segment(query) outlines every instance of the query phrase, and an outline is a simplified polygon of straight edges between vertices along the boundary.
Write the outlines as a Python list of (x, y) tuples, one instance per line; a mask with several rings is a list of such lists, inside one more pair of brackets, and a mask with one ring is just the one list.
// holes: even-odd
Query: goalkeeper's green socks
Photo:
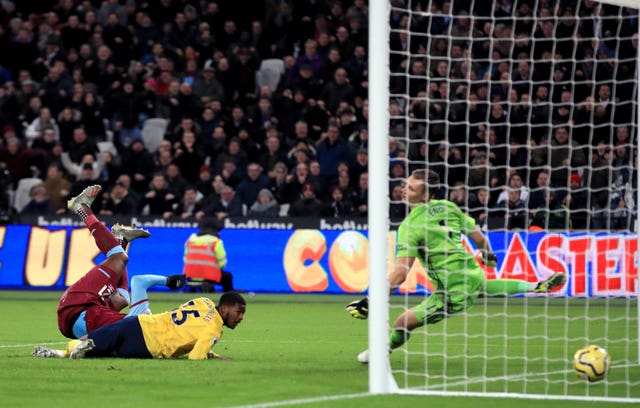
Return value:
[(393, 329), (390, 335), (389, 346), (391, 350), (395, 349), (403, 345), (410, 337), (410, 332), (405, 329)]
[(485, 286), (485, 293), (489, 296), (510, 295), (531, 292), (534, 290), (537, 283), (531, 283), (523, 280), (507, 279), (495, 279), (491, 280), (487, 280)]

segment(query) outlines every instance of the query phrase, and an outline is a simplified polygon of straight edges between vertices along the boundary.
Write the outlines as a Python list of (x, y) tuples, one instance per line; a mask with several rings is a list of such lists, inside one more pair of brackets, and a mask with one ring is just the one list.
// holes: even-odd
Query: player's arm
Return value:
[[(393, 272), (389, 277), (390, 287), (390, 292), (393, 293), (397, 288), (406, 278), (416, 257), (408, 256), (403, 257), (397, 258), (395, 268)], [(346, 307), (348, 313), (355, 318), (362, 319), (368, 319), (368, 297), (364, 297), (363, 299), (349, 303)]]
[(467, 235), (471, 238), (474, 243), (476, 247), (481, 253), (483, 262), (486, 266), (491, 267), (495, 267), (497, 264), (497, 259), (496, 255), (492, 252), (489, 241), (477, 224), (474, 229)]
[(411, 256), (403, 256), (397, 258), (395, 262), (395, 266), (393, 272), (389, 276), (390, 293), (393, 293), (406, 279), (409, 273), (411, 267), (415, 261), (415, 257)]
[(214, 250), (215, 255), (218, 261), (218, 266), (219, 264), (220, 269), (222, 269), (226, 266), (227, 262), (227, 257), (226, 252), (223, 241), (219, 240), (216, 244)]
[(214, 359), (227, 360), (231, 360), (232, 358), (230, 357), (221, 355), (216, 353), (211, 350), (207, 353), (207, 359)]
[(191, 351), (188, 355), (189, 360), (201, 360), (209, 358), (209, 354), (213, 341), (212, 337), (208, 337), (204, 338), (201, 338), (196, 341), (196, 343)]

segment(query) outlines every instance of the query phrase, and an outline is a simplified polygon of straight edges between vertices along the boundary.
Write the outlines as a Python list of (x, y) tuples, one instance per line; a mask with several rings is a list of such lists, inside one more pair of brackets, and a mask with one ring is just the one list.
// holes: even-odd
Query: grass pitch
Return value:
[[(359, 297), (322, 295), (258, 295), (249, 297), (245, 319), (235, 330), (227, 330), (215, 349), (221, 354), (233, 357), (229, 361), (146, 360), (95, 359), (89, 360), (36, 359), (30, 355), (34, 345), (43, 344), (62, 348), (66, 342), (56, 328), (56, 307), (60, 292), (0, 292), (0, 393), (3, 407), (134, 407), (138, 408), (187, 407), (268, 407), (291, 406), (334, 407), (374, 407), (431, 405), (440, 408), (478, 405), (496, 407), (613, 407), (622, 405), (615, 403), (576, 401), (398, 395), (368, 395), (368, 368), (356, 362), (355, 355), (367, 346), (367, 323), (348, 317), (343, 306)], [(613, 300), (600, 305), (592, 301), (587, 312), (581, 300), (545, 299), (493, 299), (480, 303), (465, 316), (457, 317), (415, 333), (407, 346), (393, 353), (390, 360), (399, 386), (452, 391), (570, 394), (640, 398), (640, 368), (637, 364), (637, 348), (629, 352), (628, 333), (637, 333), (637, 317)], [(612, 372), (604, 382), (589, 385), (578, 381), (571, 371), (570, 360), (574, 351), (588, 341), (597, 343), (606, 337), (614, 340), (605, 345), (614, 358)], [(156, 313), (175, 307), (194, 294), (153, 292), (150, 296), (152, 310)], [(391, 318), (395, 318), (401, 298), (394, 296)], [(636, 379), (632, 387), (624, 387), (625, 378)], [(488, 359), (481, 357), (485, 349), (491, 351)], [(479, 382), (482, 376), (489, 376), (490, 382)], [(485, 312), (498, 316), (486, 320)], [(421, 300), (412, 296), (411, 305)], [(411, 375), (402, 370), (406, 363)], [(472, 358), (456, 358), (465, 353)], [(527, 314), (527, 320), (518, 317)]]

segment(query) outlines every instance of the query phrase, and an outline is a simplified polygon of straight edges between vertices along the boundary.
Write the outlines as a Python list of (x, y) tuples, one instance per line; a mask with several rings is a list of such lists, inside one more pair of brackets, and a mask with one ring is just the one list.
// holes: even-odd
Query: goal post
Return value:
[[(368, 205), (370, 209), (368, 216), (370, 255), (370, 277), (369, 294), (371, 298), (369, 326), (370, 363), (369, 368), (369, 392), (374, 393), (389, 393), (397, 389), (391, 376), (387, 352), (388, 348), (387, 338), (389, 327), (389, 314), (388, 310), (389, 292), (386, 266), (388, 220), (388, 167), (384, 165), (372, 165), (368, 168), (370, 180), (381, 180), (370, 184), (370, 193), (368, 197)], [(385, 85), (389, 82), (388, 54), (389, 28), (387, 21), (390, 9), (388, 1), (372, 2), (370, 10), (369, 49), (369, 83), (378, 85), (369, 87), (369, 107), (370, 113), (368, 126), (370, 139), (369, 150), (370, 163), (388, 163), (388, 133), (389, 113), (388, 109), (389, 89)]]
[[(639, 0), (575, 1), (501, 0), (387, 0), (369, 2), (369, 136), (370, 178), (368, 232), (370, 249), (369, 320), (369, 392), (406, 394), (605, 401), (640, 403), (640, 284), (638, 278), (640, 248), (638, 244), (640, 189), (638, 120), (640, 112)], [(387, 277), (393, 265), (393, 235), (401, 219), (390, 219), (390, 205), (399, 203), (390, 190), (416, 168), (437, 168), (442, 184), (439, 198), (461, 199), (457, 204), (480, 224), (498, 258), (497, 268), (483, 268), (487, 279), (517, 279), (534, 285), (559, 271), (569, 277), (565, 287), (543, 295), (525, 291), (504, 296), (484, 296), (467, 312), (414, 330), (409, 341), (389, 354), (390, 321), (421, 302), (433, 289), (424, 270), (415, 264), (405, 284), (391, 297)], [(572, 372), (573, 352), (591, 343), (607, 348), (612, 356), (612, 371), (603, 381), (587, 385)], [(543, 204), (530, 208), (526, 201), (522, 213), (496, 204), (499, 195), (516, 189), (533, 200), (542, 192)], [(568, 149), (567, 162), (551, 162), (564, 149), (553, 139), (565, 129), (574, 148)], [(559, 228), (549, 203), (558, 195), (567, 211), (564, 226)], [(477, 169), (487, 167), (486, 184), (478, 183)], [(513, 172), (521, 177), (523, 186), (509, 184)], [(484, 186), (491, 198), (487, 204), (478, 199)], [(478, 254), (471, 241), (462, 239), (469, 252)], [(547, 184), (537, 182), (540, 174), (548, 174)], [(458, 20), (469, 20), (471, 27), (457, 26)], [(525, 3), (530, 9), (530, 15), (518, 8)], [(514, 158), (522, 150), (525, 158)], [(492, 162), (499, 153), (502, 161)]]

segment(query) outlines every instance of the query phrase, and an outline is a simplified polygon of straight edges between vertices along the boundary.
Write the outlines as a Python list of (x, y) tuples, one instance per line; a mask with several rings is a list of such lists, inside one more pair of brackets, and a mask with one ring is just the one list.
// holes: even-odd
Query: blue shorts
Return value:
[(129, 317), (115, 323), (104, 326), (90, 333), (88, 337), (94, 340), (95, 346), (91, 351), (87, 353), (87, 357), (108, 357), (148, 359), (153, 358), (147, 349), (142, 330), (137, 317)]

